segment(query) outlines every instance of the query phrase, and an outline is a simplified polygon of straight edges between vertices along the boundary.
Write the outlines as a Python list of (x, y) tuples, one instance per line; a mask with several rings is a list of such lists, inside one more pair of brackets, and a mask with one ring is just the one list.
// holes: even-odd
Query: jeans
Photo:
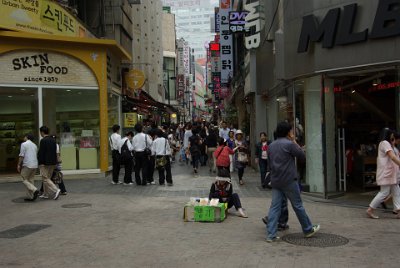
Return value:
[(259, 166), (261, 178), (261, 185), (263, 186), (267, 186), (269, 182), (265, 181), (266, 174), (268, 169), (268, 160), (266, 159), (261, 159), (260, 157), (259, 162)]
[(267, 238), (271, 239), (275, 238), (277, 233), (278, 221), (281, 215), (282, 207), (282, 203), (285, 196), (291, 201), (292, 207), (295, 212), (298, 219), (301, 225), (303, 233), (308, 234), (312, 229), (312, 224), (303, 206), (297, 181), (293, 180), (290, 184), (284, 187), (280, 188), (272, 188), (272, 200), (268, 216), (267, 234)]

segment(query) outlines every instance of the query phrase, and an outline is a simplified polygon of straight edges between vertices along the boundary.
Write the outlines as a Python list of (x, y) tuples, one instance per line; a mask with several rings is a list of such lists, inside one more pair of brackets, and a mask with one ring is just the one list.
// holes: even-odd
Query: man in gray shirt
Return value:
[(278, 124), (276, 132), (277, 140), (270, 144), (268, 151), (268, 157), (270, 166), (272, 193), (272, 200), (268, 216), (267, 235), (267, 242), (273, 242), (279, 240), (277, 233), (277, 225), (281, 212), (282, 201), (286, 196), (290, 201), (302, 228), (304, 234), (307, 238), (312, 236), (320, 229), (320, 225), (312, 225), (312, 224), (303, 206), (300, 194), (300, 190), (297, 182), (298, 176), (295, 161), (295, 157), (300, 161), (305, 161), (305, 154), (301, 147), (296, 143), (293, 132), (292, 126), (287, 122), (282, 122)]

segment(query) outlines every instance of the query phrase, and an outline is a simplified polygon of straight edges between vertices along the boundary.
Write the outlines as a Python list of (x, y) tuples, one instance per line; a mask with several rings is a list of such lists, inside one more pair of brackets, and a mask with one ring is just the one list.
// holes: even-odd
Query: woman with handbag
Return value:
[(237, 130), (236, 134), (235, 135), (236, 139), (235, 142), (235, 146), (237, 149), (235, 157), (235, 165), (238, 171), (239, 184), (242, 185), (244, 184), (243, 178), (244, 170), (246, 167), (248, 163), (248, 147), (246, 142), (243, 137), (243, 133), (241, 130)]
[(159, 185), (165, 185), (165, 179), (167, 182), (168, 187), (173, 185), (171, 170), (171, 163), (170, 159), (171, 153), (171, 149), (169, 144), (168, 139), (164, 138), (162, 131), (159, 129), (155, 131), (154, 140), (152, 146), (152, 152), (155, 157), (156, 167), (158, 171), (159, 175)]

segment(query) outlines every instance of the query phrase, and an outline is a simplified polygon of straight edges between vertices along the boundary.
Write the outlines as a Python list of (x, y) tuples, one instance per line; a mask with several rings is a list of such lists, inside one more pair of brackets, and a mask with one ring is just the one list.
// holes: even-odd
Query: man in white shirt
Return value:
[(168, 139), (165, 138), (162, 131), (161, 130), (157, 130), (154, 134), (155, 135), (155, 139), (152, 145), (152, 153), (155, 155), (157, 163), (157, 159), (160, 159), (164, 157), (166, 159), (166, 163), (164, 167), (158, 167), (159, 179), (159, 184), (161, 185), (165, 185), (165, 179), (167, 182), (168, 187), (173, 185), (172, 179), (171, 168), (171, 163), (170, 158), (171, 154), (171, 150)]
[(39, 192), (34, 185), (34, 176), (38, 167), (38, 162), (37, 155), (38, 149), (36, 145), (32, 142), (33, 138), (33, 134), (25, 134), (24, 141), (21, 145), (17, 170), (21, 175), (23, 180), (23, 184), (26, 185), (28, 198), (24, 199), (27, 202), (36, 200), (38, 196)]
[(123, 183), (119, 181), (120, 164), (120, 160), (119, 145), (121, 141), (121, 137), (119, 133), (120, 129), (120, 125), (113, 125), (112, 130), (113, 130), (113, 134), (109, 137), (109, 141), (112, 152), (112, 168), (113, 166), (112, 173), (112, 179), (111, 183), (115, 185)]
[[(143, 133), (143, 126), (139, 123), (135, 125), (135, 130), (137, 133), (132, 140), (132, 144), (135, 157), (135, 180), (137, 185), (141, 185), (146, 186), (149, 179), (148, 177), (149, 171), (149, 163), (150, 163), (149, 159), (151, 155), (152, 139), (148, 134)], [(140, 172), (142, 172), (142, 177), (140, 176)]]
[(133, 147), (130, 140), (131, 140), (133, 136), (133, 132), (129, 131), (121, 140), (118, 147), (119, 148), (120, 158), (121, 159), (120, 164), (123, 164), (125, 169), (124, 181), (124, 185), (133, 185), (132, 178), (133, 161), (133, 157), (132, 150), (133, 152)]
[(220, 128), (219, 132), (219, 136), (224, 139), (227, 140), (229, 139), (229, 133), (230, 129), (227, 126), (227, 124), (224, 120), (222, 123), (222, 128)]

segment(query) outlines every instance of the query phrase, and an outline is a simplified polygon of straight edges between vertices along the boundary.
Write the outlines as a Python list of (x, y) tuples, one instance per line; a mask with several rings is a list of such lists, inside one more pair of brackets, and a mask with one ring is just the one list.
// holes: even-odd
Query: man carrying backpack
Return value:
[(122, 138), (119, 144), (119, 149), (121, 164), (123, 164), (125, 168), (124, 183), (124, 185), (133, 185), (132, 177), (133, 161), (133, 155), (132, 150), (133, 152), (133, 147), (130, 140), (131, 140), (133, 136), (133, 132), (129, 131), (125, 136), (126, 137)]

